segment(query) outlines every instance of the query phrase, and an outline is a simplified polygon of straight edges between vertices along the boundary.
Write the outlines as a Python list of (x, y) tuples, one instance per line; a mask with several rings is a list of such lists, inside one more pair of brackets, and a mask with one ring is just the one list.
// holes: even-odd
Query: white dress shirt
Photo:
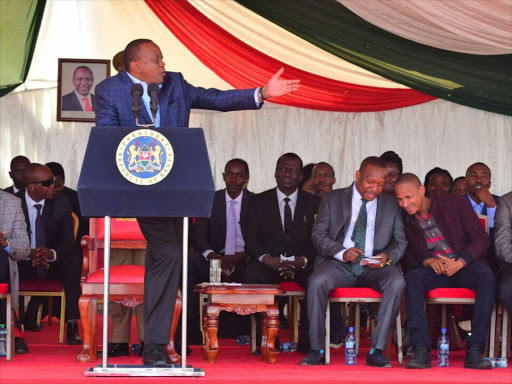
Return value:
[[(29, 215), (30, 229), (30, 241), (31, 249), (36, 249), (36, 233), (35, 229), (37, 214), (37, 210), (35, 207), (36, 203), (42, 205), (41, 212), (42, 216), (45, 204), (45, 199), (38, 202), (36, 202), (30, 198), (27, 190), (25, 195), (27, 206), (27, 210)], [(57, 257), (56, 251), (51, 249), (55, 257), (51, 260), (47, 260), (50, 262), (54, 262)]]
[[(352, 240), (352, 236), (362, 203), (362, 197), (357, 190), (354, 182), (353, 188), (351, 208), (351, 216), (350, 225), (344, 239), (343, 244), (344, 249), (336, 254), (334, 258), (340, 261), (346, 262), (345, 261), (343, 256), (347, 249), (354, 247), (354, 241)], [(364, 256), (368, 257), (373, 256), (376, 214), (377, 210), (377, 198), (366, 203), (367, 217), (367, 222), (365, 242)]]

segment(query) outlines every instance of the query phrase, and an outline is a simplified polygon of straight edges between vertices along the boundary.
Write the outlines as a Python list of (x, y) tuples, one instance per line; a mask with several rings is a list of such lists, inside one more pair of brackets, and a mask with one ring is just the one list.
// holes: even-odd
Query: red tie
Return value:
[(87, 112), (93, 111), (91, 105), (90, 105), (88, 97), (83, 97), (83, 100), (85, 104), (85, 111), (89, 111)]

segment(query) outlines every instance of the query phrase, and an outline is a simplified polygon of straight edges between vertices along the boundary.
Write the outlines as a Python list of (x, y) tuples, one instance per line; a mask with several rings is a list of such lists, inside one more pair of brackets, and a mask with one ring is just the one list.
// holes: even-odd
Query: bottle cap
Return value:
[(349, 327), (349, 331), (352, 332), (354, 332), (354, 327)]
[(444, 335), (447, 331), (446, 328), (442, 328), (441, 331)]

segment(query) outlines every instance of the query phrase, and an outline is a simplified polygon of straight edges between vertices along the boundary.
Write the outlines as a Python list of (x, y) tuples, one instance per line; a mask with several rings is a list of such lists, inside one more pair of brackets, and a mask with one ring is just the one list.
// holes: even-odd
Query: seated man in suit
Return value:
[(508, 312), (512, 315), (512, 192), (509, 192), (500, 198), (496, 212), (495, 219), (495, 226), (496, 230), (495, 237), (495, 245), (497, 256), (502, 263), (502, 265), (497, 277), (498, 285), (497, 291), (500, 302), (504, 305)]
[(494, 239), (495, 235), (495, 228), (494, 219), (496, 211), (496, 207), (500, 197), (490, 193), (491, 181), (492, 174), (490, 169), (485, 163), (474, 163), (466, 170), (466, 179), (468, 192), (465, 196), (473, 208), (474, 212), (478, 215), (487, 215), (489, 223), (489, 234), (490, 244), (486, 254), (486, 260), (493, 271), (496, 275), (500, 264), (496, 255)]
[[(18, 291), (19, 283), (17, 262), (28, 258), (30, 251), (30, 244), (26, 229), (26, 225), (20, 199), (4, 191), (0, 191), (0, 283), (8, 283), (10, 286), (10, 291), (12, 295), (12, 305), (15, 309), (18, 304)], [(16, 353), (28, 353), (27, 345), (20, 335), (15, 335), (15, 349)], [(6, 316), (5, 311), (5, 305), (0, 305), (0, 323), (5, 323)]]
[[(189, 276), (188, 280), (189, 290), (188, 298), (189, 302), (188, 309), (188, 342), (193, 345), (203, 343), (199, 328), (198, 296), (194, 293), (195, 286), (200, 283), (209, 281), (209, 259), (220, 259), (222, 271), (226, 278), (233, 282), (242, 282), (246, 261), (245, 248), (245, 238), (248, 203), (253, 193), (244, 189), (249, 181), (249, 167), (245, 160), (235, 158), (227, 162), (223, 175), (226, 188), (215, 192), (210, 218), (198, 218), (194, 226), (192, 243), (196, 253), (189, 254)], [(225, 325), (227, 321), (223, 320), (221, 326)]]
[(491, 363), (483, 358), (495, 295), (495, 281), (493, 273), (485, 263), (484, 256), (489, 243), (488, 236), (470, 206), (459, 194), (433, 194), (429, 196), (416, 175), (408, 173), (402, 175), (395, 185), (395, 193), (399, 204), (406, 213), (404, 223), (408, 245), (405, 256), (410, 271), (406, 275), (406, 297), (411, 347), (413, 347), (413, 356), (407, 364), (407, 368), (430, 368), (430, 341), (427, 318), (424, 305), (425, 293), (431, 289), (454, 287), (471, 289), (476, 291), (472, 332), (467, 341), (465, 368), (488, 369), (492, 367)]
[[(390, 362), (382, 353), (386, 345), (390, 328), (398, 313), (405, 285), (403, 277), (395, 266), (401, 257), (407, 244), (405, 238), (400, 210), (394, 197), (388, 194), (382, 194), (386, 176), (386, 162), (376, 157), (368, 157), (361, 164), (355, 175), (355, 183), (346, 188), (336, 190), (323, 196), (312, 234), (313, 243), (318, 251), (315, 269), (308, 282), (307, 301), (310, 328), (309, 333), (311, 348), (307, 356), (301, 361), (301, 365), (317, 365), (325, 362), (324, 350), (325, 338), (325, 318), (328, 297), (331, 291), (339, 287), (367, 287), (375, 289), (383, 294), (379, 309), (376, 329), (372, 335), (371, 348), (366, 358), (367, 364), (378, 367), (391, 367)], [(373, 256), (377, 262), (370, 264), (364, 258)]]
[[(27, 186), (27, 190), (22, 190), (18, 193), (22, 206), (30, 239), (31, 250), (28, 261), (23, 261), (19, 263), (20, 280), (35, 278), (54, 278), (63, 282), (66, 294), (66, 312), (67, 326), (66, 343), (73, 345), (81, 344), (78, 332), (78, 326), (77, 322), (79, 318), (78, 302), (80, 294), (80, 280), (82, 260), (81, 255), (75, 244), (72, 222), (70, 202), (68, 198), (55, 192), (53, 175), (49, 168), (40, 164), (34, 163), (25, 168), (24, 175)], [(25, 330), (40, 330), (35, 323), (35, 315), (42, 298), (33, 297), (29, 304), (25, 321)]]
[(14, 157), (11, 161), (10, 166), (10, 170), (9, 175), (13, 181), (13, 185), (9, 187), (4, 189), (7, 193), (16, 194), (19, 190), (24, 189), (26, 185), (23, 179), (23, 172), (26, 167), (32, 162), (26, 157), (21, 155)]
[(95, 95), (91, 93), (91, 91), (94, 81), (94, 76), (92, 70), (86, 66), (79, 66), (74, 70), (72, 82), (74, 87), (73, 91), (63, 96), (61, 108), (64, 111), (82, 111), (91, 112), (95, 110)]
[(89, 234), (89, 223), (88, 219), (83, 217), (81, 213), (80, 205), (77, 191), (72, 189), (65, 186), (65, 172), (61, 164), (54, 162), (50, 162), (45, 164), (51, 170), (54, 177), (54, 185), (56, 193), (62, 194), (68, 197), (70, 201), (71, 205), (72, 212), (75, 213), (79, 221), (79, 225), (78, 230), (76, 241), (77, 244), (80, 248), (80, 242), (83, 236)]

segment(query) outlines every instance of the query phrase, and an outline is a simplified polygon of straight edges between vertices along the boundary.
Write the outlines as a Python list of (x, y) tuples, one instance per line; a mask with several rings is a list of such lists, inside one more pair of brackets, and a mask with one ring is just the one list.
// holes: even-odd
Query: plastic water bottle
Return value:
[(7, 331), (4, 324), (0, 324), (0, 356), (6, 356), (7, 348)]
[(356, 337), (354, 331), (354, 327), (349, 327), (349, 330), (345, 339), (345, 364), (348, 365), (356, 365), (357, 361), (357, 344)]
[(440, 338), (439, 336), (438, 343), (438, 364), (437, 362), (438, 367), (448, 367), (449, 365), (449, 341), (448, 337), (446, 333), (446, 328), (442, 328)]

